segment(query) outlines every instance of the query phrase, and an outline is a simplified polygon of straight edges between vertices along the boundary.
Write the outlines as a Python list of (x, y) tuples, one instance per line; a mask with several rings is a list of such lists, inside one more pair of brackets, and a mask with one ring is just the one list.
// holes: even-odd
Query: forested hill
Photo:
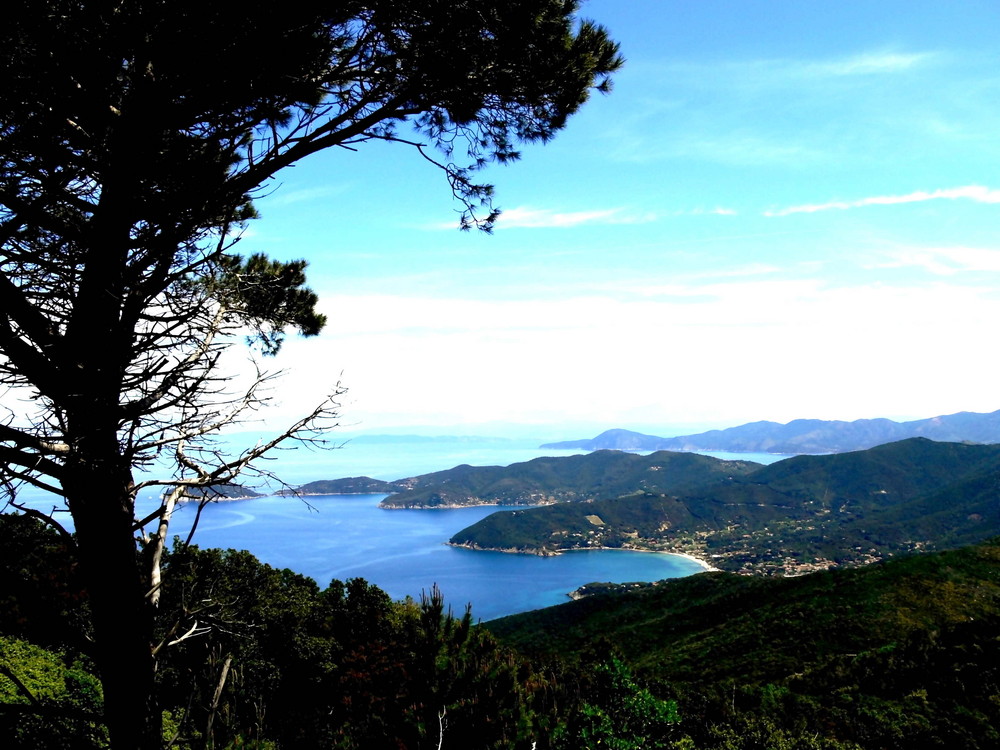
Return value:
[(849, 422), (811, 419), (800, 419), (784, 424), (768, 421), (760, 421), (726, 429), (676, 437), (660, 437), (619, 429), (609, 430), (591, 439), (575, 440), (543, 444), (540, 448), (598, 450), (607, 449), (638, 451), (704, 451), (751, 452), (785, 454), (819, 454), (859, 450), (912, 437), (925, 437), (937, 441), (987, 443), (1000, 443), (1000, 410), (992, 413), (963, 412), (914, 421), (898, 422), (887, 419), (863, 419)]
[(631, 496), (605, 495), (587, 503), (574, 503), (492, 515), (452, 536), (451, 543), (474, 548), (512, 550), (545, 554), (580, 548), (617, 547), (689, 552), (710, 560), (723, 569), (776, 573), (797, 573), (839, 565), (858, 565), (915, 549), (944, 548), (977, 542), (1000, 533), (1000, 446), (942, 443), (916, 438), (861, 451), (827, 456), (798, 456), (720, 481), (673, 492), (637, 487)]
[[(899, 748), (994, 748), (1000, 743), (1000, 639), (1000, 539), (952, 552), (907, 557), (855, 570), (837, 570), (794, 578), (763, 578), (711, 573), (661, 582), (649, 588), (605, 594), (491, 622), (485, 625), (505, 642), (525, 652), (578, 660), (594, 652), (594, 643), (611, 643), (628, 666), (651, 678), (664, 694), (677, 698), (694, 747)], [(747, 737), (761, 737), (760, 745), (743, 743)]]
[(226, 483), (200, 488), (190, 488), (188, 500), (198, 500), (203, 498), (207, 498), (217, 500), (243, 500), (264, 497), (263, 494), (246, 486), (236, 484)]
[(661, 453), (645, 456), (615, 451), (601, 451), (586, 455), (538, 458), (506, 467), (475, 467), (463, 465), (447, 470), (396, 482), (406, 489), (381, 501), (384, 507), (424, 508), (491, 504), (538, 505), (625, 496), (644, 492), (673, 493), (710, 483), (731, 481), (761, 468), (761, 464), (745, 461), (729, 461), (691, 453)]
[(301, 486), (294, 490), (285, 490), (278, 493), (284, 495), (326, 495), (349, 494), (378, 494), (398, 492), (406, 489), (405, 480), (393, 482), (375, 479), (365, 476), (327, 480), (322, 480), (311, 482)]

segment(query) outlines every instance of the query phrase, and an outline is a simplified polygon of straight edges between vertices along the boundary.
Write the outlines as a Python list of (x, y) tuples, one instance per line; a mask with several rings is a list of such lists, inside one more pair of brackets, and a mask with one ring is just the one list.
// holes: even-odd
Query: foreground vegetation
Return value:
[[(158, 695), (164, 710), (165, 744), (179, 748), (586, 748), (988, 748), (1000, 739), (1000, 539), (955, 551), (910, 556), (853, 570), (837, 570), (793, 578), (762, 578), (716, 572), (639, 588), (621, 588), (549, 609), (476, 625), (470, 613), (452, 617), (439, 591), (432, 590), (420, 601), (395, 602), (363, 580), (334, 581), (324, 589), (308, 578), (262, 564), (248, 553), (177, 546), (170, 555), (157, 632), (159, 654)], [(108, 748), (87, 625), (87, 594), (73, 574), (76, 565), (64, 540), (25, 516), (0, 515), (0, 734), (10, 748)]]
[[(393, 603), (384, 592), (360, 579), (333, 582), (323, 590), (311, 579), (259, 563), (250, 553), (177, 546), (169, 556), (157, 630), (158, 696), (164, 712), (165, 740), (175, 747), (399, 748), (436, 747), (441, 738), (476, 737), (476, 747), (526, 747), (528, 736), (543, 731), (553, 686), (511, 650), (500, 646), (487, 631), (473, 626), (470, 613), (452, 618), (439, 591), (429, 591), (422, 601)], [(78, 587), (57, 585), (76, 564), (63, 541), (29, 517), (0, 514), (0, 702), (0, 736), (15, 738), (4, 747), (66, 747), (66, 736), (74, 736), (73, 747), (107, 747), (100, 722), (101, 695), (91, 659), (91, 634), (86, 626), (87, 592)]]
[(836, 570), (793, 578), (760, 578), (720, 572), (661, 582), (655, 586), (598, 595), (544, 610), (505, 618), (486, 624), (502, 641), (538, 658), (552, 654), (575, 662), (598, 642), (614, 643), (624, 661), (648, 679), (657, 695), (678, 701), (681, 719), (677, 732), (697, 747), (738, 747), (989, 748), (1000, 740), (1000, 539), (945, 553), (915, 555), (854, 570)]

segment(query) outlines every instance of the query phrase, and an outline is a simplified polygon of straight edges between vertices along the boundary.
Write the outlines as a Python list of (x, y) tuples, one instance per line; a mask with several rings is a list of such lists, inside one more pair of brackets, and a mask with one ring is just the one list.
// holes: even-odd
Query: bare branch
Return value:
[(150, 535), (148, 543), (151, 547), (147, 552), (150, 556), (150, 589), (146, 597), (153, 607), (159, 604), (162, 579), (162, 557), (168, 532), (170, 518), (177, 502), (183, 494), (185, 488), (178, 487), (167, 494), (158, 514), (159, 520), (157, 531)]
[(61, 524), (52, 517), (52, 513), (58, 512), (55, 508), (50, 514), (46, 514), (36, 509), (18, 502), (11, 498), (8, 498), (7, 505), (16, 509), (23, 514), (33, 517), (57, 531), (64, 540), (72, 540), (72, 534)]
[(211, 632), (211, 628), (203, 626), (199, 627), (198, 621), (194, 621), (194, 622), (189, 630), (179, 637), (166, 643), (167, 646), (173, 646), (187, 639), (204, 635)]

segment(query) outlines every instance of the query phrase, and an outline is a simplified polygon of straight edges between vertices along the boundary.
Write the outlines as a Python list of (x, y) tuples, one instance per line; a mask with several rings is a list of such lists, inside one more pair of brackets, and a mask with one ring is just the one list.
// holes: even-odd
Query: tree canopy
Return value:
[[(115, 746), (155, 746), (159, 734), (152, 690), (151, 613), (158, 603), (161, 557), (172, 505), (190, 489), (228, 482), (284, 439), (312, 440), (336, 415), (337, 390), (312, 413), (274, 438), (240, 455), (219, 456), (204, 440), (259, 406), (263, 374), (247, 389), (233, 393), (219, 357), (243, 334), (267, 353), (275, 352), (286, 329), (315, 335), (325, 323), (305, 282), (305, 262), (241, 256), (234, 250), (242, 229), (255, 215), (253, 203), (280, 170), (320, 150), (389, 140), (411, 148), (441, 171), (463, 208), (460, 225), (490, 230), (496, 217), (490, 186), (474, 180), (477, 168), (518, 158), (518, 144), (552, 138), (594, 89), (605, 90), (622, 60), (604, 28), (576, 17), (579, 4), (570, 0), (375, 0), (304, 4), (244, 3), (238, 10), (194, 0), (18, 0), (5, 10), (0, 45), (0, 243), (0, 384), (27, 401), (11, 404), (0, 424), (0, 476), (13, 503), (23, 482), (63, 497), (72, 519), (94, 618), (95, 653), (104, 685), (107, 719)], [(135, 518), (135, 493), (151, 484), (167, 489), (162, 507), (148, 518)], [(133, 470), (168, 456), (177, 468), (168, 476), (138, 482)]]

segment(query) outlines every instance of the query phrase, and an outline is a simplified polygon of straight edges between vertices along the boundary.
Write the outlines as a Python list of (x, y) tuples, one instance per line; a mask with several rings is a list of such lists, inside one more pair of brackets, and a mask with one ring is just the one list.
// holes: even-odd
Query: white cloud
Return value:
[[(521, 206), (509, 209), (503, 209), (496, 223), (498, 228), (508, 229), (523, 228), (572, 228), (582, 226), (617, 225), (630, 225), (651, 223), (659, 220), (664, 214), (650, 211), (634, 211), (622, 208), (599, 209), (575, 211), (560, 211), (551, 209)], [(682, 210), (664, 215), (706, 214), (727, 215), (736, 211), (719, 207), (712, 209)], [(436, 222), (422, 227), (431, 230), (453, 230), (456, 224)]]
[(974, 185), (928, 191), (917, 191), (903, 195), (872, 196), (850, 201), (834, 201), (817, 204), (807, 204), (766, 211), (764, 216), (777, 217), (801, 213), (813, 213), (831, 210), (842, 210), (877, 205), (892, 205), (941, 200), (969, 200), (980, 203), (995, 204), (1000, 202), (1000, 190)]
[(687, 211), (678, 211), (673, 215), (695, 215), (693, 216), (704, 215), (735, 216), (738, 212), (734, 209), (732, 209), (718, 206), (711, 209), (698, 208)]
[(528, 207), (519, 207), (503, 211), (497, 223), (502, 228), (562, 228), (586, 225), (637, 224), (655, 221), (657, 217), (651, 213), (632, 213), (620, 208), (567, 212), (560, 212), (549, 209), (536, 209)]
[(878, 268), (899, 268), (918, 267), (938, 276), (950, 276), (964, 272), (985, 272), (1000, 273), (1000, 249), (995, 249), (958, 246), (938, 248), (909, 248), (888, 253), (891, 260), (872, 266)]
[[(588, 225), (617, 225), (650, 223), (658, 220), (659, 216), (652, 212), (632, 212), (622, 208), (600, 209), (564, 212), (551, 209), (540, 209), (522, 206), (510, 209), (503, 209), (497, 222), (497, 226), (504, 229), (521, 228), (570, 228)], [(437, 222), (423, 227), (432, 230), (453, 230), (455, 226), (454, 222), (445, 223)]]
[(379, 296), (340, 296), (330, 306), (331, 330), (316, 341), (289, 340), (279, 360), (291, 373), (279, 394), (286, 408), (311, 402), (323, 377), (342, 373), (350, 391), (344, 421), (362, 428), (388, 424), (450, 424), (474, 422), (558, 423), (593, 419), (611, 426), (640, 410), (653, 423), (721, 421), (735, 424), (755, 419), (852, 418), (904, 414), (931, 415), (962, 410), (990, 411), (997, 408), (995, 381), (1000, 352), (984, 344), (983, 330), (967, 321), (1000, 319), (1000, 301), (989, 287), (958, 287), (945, 284), (894, 286), (873, 284), (835, 288), (815, 279), (779, 280), (751, 276), (707, 284), (691, 283), (565, 299), (489, 300)]
[[(549, 209), (522, 206), (504, 210), (497, 221), (497, 227), (504, 229), (527, 228), (536, 229), (543, 228), (571, 228), (583, 226), (618, 225), (632, 225), (652, 223), (666, 217), (697, 216), (735, 216), (738, 212), (734, 209), (722, 206), (717, 206), (710, 208), (700, 207), (656, 212), (652, 211), (637, 211), (620, 208), (600, 209), (577, 211), (560, 211)], [(435, 223), (424, 228), (454, 230), (454, 223)]]
[(349, 188), (345, 185), (324, 185), (319, 187), (296, 189), (283, 191), (279, 188), (269, 199), (270, 204), (285, 206), (322, 199), (344, 194)]

